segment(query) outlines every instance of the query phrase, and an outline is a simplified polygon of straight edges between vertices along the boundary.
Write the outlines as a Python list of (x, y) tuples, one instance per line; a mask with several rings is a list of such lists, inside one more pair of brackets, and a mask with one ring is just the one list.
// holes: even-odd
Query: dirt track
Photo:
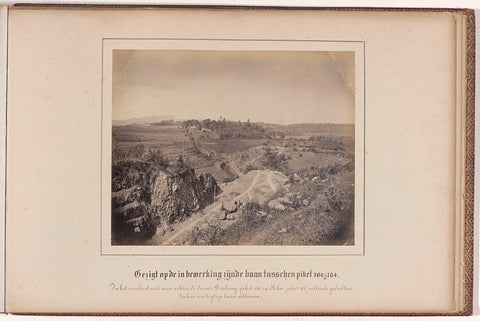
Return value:
[[(222, 187), (223, 193), (215, 198), (215, 203), (208, 206), (203, 210), (194, 214), (189, 218), (182, 222), (172, 225), (170, 230), (164, 231), (159, 228), (157, 234), (145, 244), (158, 245), (174, 245), (181, 241), (183, 236), (190, 231), (198, 224), (202, 224), (213, 219), (219, 219), (224, 214), (221, 210), (222, 204), (227, 208), (232, 208), (235, 201), (247, 202), (254, 200), (262, 202), (269, 198), (270, 196), (284, 186), (288, 181), (287, 177), (283, 174), (279, 172), (268, 170), (254, 170), (243, 175), (236, 180), (227, 184)], [(230, 222), (224, 221), (227, 225)]]

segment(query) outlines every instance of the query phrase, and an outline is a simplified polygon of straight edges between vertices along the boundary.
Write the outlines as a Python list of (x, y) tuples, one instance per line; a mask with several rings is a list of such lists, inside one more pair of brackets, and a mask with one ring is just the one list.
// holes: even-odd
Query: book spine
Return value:
[(0, 267), (0, 313), (5, 313), (5, 261), (6, 219), (6, 137), (6, 131), (7, 93), (7, 58), (8, 48), (7, 44), (8, 32), (8, 6), (1, 6), (0, 9), (0, 200)]

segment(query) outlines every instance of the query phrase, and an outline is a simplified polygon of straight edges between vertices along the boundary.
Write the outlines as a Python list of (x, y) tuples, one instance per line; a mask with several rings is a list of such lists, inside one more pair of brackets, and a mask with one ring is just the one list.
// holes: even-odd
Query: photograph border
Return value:
[[(328, 256), (366, 256), (366, 237), (365, 188), (365, 168), (366, 116), (366, 42), (362, 40), (336, 40), (314, 39), (289, 39), (221, 38), (164, 38), (160, 37), (156, 38), (114, 37), (105, 37), (101, 39), (102, 43), (101, 49), (102, 53), (101, 80), (101, 155), (100, 166), (102, 175), (100, 181), (100, 256), (236, 256), (250, 256), (297, 257), (308, 256), (312, 257), (319, 256), (323, 257)], [(361, 91), (363, 95), (362, 107), (363, 111), (361, 122), (363, 126), (362, 139), (361, 143), (363, 148), (361, 156), (361, 162), (363, 166), (361, 174), (362, 184), (361, 189), (362, 193), (361, 197), (362, 203), (361, 214), (362, 224), (361, 247), (358, 251), (356, 243), (350, 253), (314, 253), (290, 254), (270, 253), (262, 251), (259, 253), (221, 253), (163, 253), (159, 250), (154, 253), (141, 253), (122, 251), (118, 251), (110, 252), (105, 249), (105, 242), (104, 235), (106, 227), (104, 226), (105, 220), (104, 215), (104, 187), (107, 182), (104, 182), (104, 169), (106, 165), (111, 166), (111, 161), (107, 165), (105, 161), (104, 149), (105, 131), (110, 129), (104, 128), (105, 119), (104, 118), (105, 112), (104, 108), (105, 96), (105, 77), (110, 76), (104, 74), (105, 68), (104, 64), (105, 60), (105, 41), (188, 41), (247, 42), (259, 43), (264, 42), (270, 42), (277, 43), (281, 42), (290, 43), (335, 43), (340, 44), (345, 43), (358, 44), (362, 45), (359, 51), (362, 55), (363, 75), (361, 79), (363, 87)], [(308, 248), (321, 247), (331, 247), (331, 245), (283, 245), (280, 247), (303, 247)], [(235, 248), (247, 247), (241, 245), (236, 246), (224, 245), (219, 245), (215, 248)], [(117, 249), (121, 248), (134, 247), (127, 245), (109, 245), (109, 249), (113, 248)], [(357, 120), (355, 117), (355, 151), (357, 148)], [(151, 50), (149, 49), (133, 49), (115, 48), (111, 50)], [(356, 97), (355, 102), (354, 114), (357, 114)], [(202, 247), (195, 245), (189, 246), (176, 246), (179, 247)], [(244, 51), (262, 51), (257, 49), (250, 49)], [(357, 219), (356, 208), (355, 206), (354, 214), (354, 218)], [(156, 247), (152, 245), (140, 247), (152, 248)], [(158, 245), (158, 247), (176, 247), (174, 246), (168, 246)], [(356, 164), (358, 155), (355, 154), (355, 162)], [(257, 247), (256, 244), (248, 247)], [(356, 168), (354, 174), (357, 178)], [(210, 49), (213, 51), (222, 49)], [(212, 246), (205, 246), (211, 249)], [(336, 51), (334, 50), (324, 50), (327, 51)], [(297, 51), (305, 51), (301, 49)]]

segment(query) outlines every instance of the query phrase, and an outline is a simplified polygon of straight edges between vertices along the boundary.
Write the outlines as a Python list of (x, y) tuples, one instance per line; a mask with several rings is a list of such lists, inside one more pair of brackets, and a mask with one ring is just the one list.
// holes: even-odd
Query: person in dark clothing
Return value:
[(228, 218), (228, 214), (237, 212), (238, 210), (238, 204), (236, 200), (234, 203), (234, 208), (231, 210), (226, 209), (223, 204), (222, 202), (222, 205), (221, 210), (225, 211), (224, 212), (224, 216), (223, 220), (227, 220)]

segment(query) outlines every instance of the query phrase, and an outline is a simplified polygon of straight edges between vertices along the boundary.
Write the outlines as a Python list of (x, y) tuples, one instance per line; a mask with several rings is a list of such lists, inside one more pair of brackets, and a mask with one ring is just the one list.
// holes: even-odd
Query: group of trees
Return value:
[(316, 142), (316, 146), (323, 149), (332, 150), (341, 150), (345, 149), (345, 139), (342, 137), (335, 137), (320, 135), (322, 136), (310, 136), (308, 140), (310, 141), (314, 141)]
[(193, 128), (197, 130), (201, 130), (215, 132), (217, 133), (220, 139), (285, 139), (285, 133), (280, 131), (267, 130), (261, 125), (253, 123), (248, 120), (246, 122), (236, 121), (230, 121), (220, 117), (219, 121), (209, 119), (201, 120), (191, 119), (183, 122), (182, 127), (187, 130)]
[(226, 120), (225, 118), (220, 117), (220, 120), (213, 120), (209, 119), (201, 120), (192, 119), (184, 121), (182, 125), (183, 129), (188, 129), (193, 128), (199, 130), (205, 130), (214, 132), (218, 133), (218, 134), (221, 139), (236, 138), (264, 138), (265, 128), (259, 124), (253, 123), (249, 121), (245, 122), (238, 121), (238, 122)]
[(167, 126), (172, 125), (176, 122), (174, 120), (170, 119), (168, 120), (161, 120), (160, 122), (156, 122), (151, 124), (153, 126)]

